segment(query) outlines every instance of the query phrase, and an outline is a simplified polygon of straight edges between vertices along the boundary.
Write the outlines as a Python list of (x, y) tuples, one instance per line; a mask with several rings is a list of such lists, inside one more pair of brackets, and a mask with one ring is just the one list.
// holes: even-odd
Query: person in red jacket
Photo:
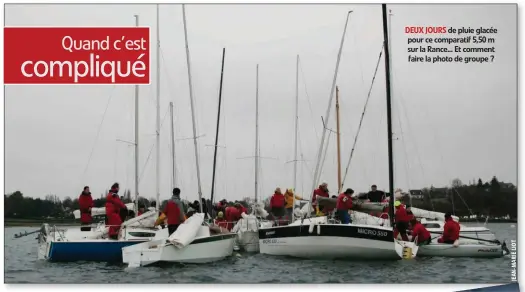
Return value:
[(440, 243), (453, 244), (455, 241), (459, 239), (460, 227), (459, 223), (453, 220), (451, 213), (449, 213), (449, 212), (445, 214), (445, 222), (444, 229), (442, 237), (438, 239), (439, 244)]
[(228, 223), (224, 217), (224, 215), (222, 211), (219, 211), (216, 219), (215, 220), (214, 224), (222, 228), (226, 228), (227, 230), (228, 224)]
[(225, 212), (225, 218), (227, 222), (227, 229), (230, 230), (232, 229), (234, 224), (243, 217), (241, 217), (240, 208), (240, 204), (239, 204), (235, 206), (230, 206), (226, 207)]
[(394, 238), (397, 238), (398, 234), (402, 234), (401, 235), (403, 241), (408, 241), (408, 238), (407, 231), (410, 219), (411, 219), (407, 213), (406, 210), (400, 201), (395, 201), (394, 205), (396, 209), (395, 216), (395, 221)]
[(317, 211), (323, 211), (323, 207), (317, 208), (317, 205), (316, 196), (320, 196), (322, 197), (329, 198), (329, 194), (328, 187), (327, 183), (322, 183), (319, 187), (319, 188), (315, 190), (312, 199), (312, 206), (316, 212), (317, 214)]
[(107, 225), (109, 225), (109, 229), (108, 234), (110, 239), (118, 239), (118, 235), (122, 221), (120, 214), (121, 209), (127, 209), (126, 207), (120, 199), (118, 195), (119, 187), (119, 183), (114, 183), (111, 188), (111, 189), (106, 198), (106, 203), (105, 205), (107, 221)]
[(429, 231), (415, 218), (410, 219), (410, 223), (412, 227), (412, 240), (410, 241), (414, 242), (417, 237), (417, 244), (418, 246), (423, 245), (430, 244), (431, 240), (431, 235)]
[(271, 212), (274, 218), (274, 220), (281, 220), (282, 218), (285, 214), (285, 208), (284, 210), (285, 204), (285, 198), (281, 191), (280, 187), (276, 188), (273, 195), (270, 200), (270, 206)]
[(181, 192), (179, 188), (174, 188), (172, 192), (172, 197), (167, 203), (163, 211), (164, 214), (167, 218), (168, 233), (170, 235), (176, 231), (182, 222), (183, 223), (185, 220), (185, 215), (183, 206), (180, 197), (180, 192)]
[(85, 186), (82, 193), (80, 195), (78, 201), (81, 214), (80, 220), (81, 222), (81, 231), (89, 231), (91, 230), (91, 226), (90, 226), (93, 220), (91, 214), (91, 210), (94, 205), (89, 186)]
[(352, 196), (354, 192), (352, 189), (348, 188), (345, 192), (340, 194), (337, 199), (336, 208), (337, 215), (341, 221), (342, 224), (347, 224), (351, 223), (351, 218), (349, 213), (348, 212), (352, 207), (352, 200), (351, 196)]

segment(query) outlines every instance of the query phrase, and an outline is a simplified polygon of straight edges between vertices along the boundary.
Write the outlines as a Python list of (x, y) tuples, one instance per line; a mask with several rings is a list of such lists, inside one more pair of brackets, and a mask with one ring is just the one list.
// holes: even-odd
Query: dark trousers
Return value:
[[(408, 223), (406, 222), (399, 222), (395, 223), (396, 230), (401, 236), (403, 241), (408, 241), (407, 228), (408, 230)], [(397, 238), (397, 234), (398, 233), (394, 232), (394, 238)]]
[(118, 240), (118, 234), (114, 234), (116, 235), (110, 235), (109, 238), (114, 240)]
[(336, 213), (338, 217), (342, 224), (347, 224), (352, 223), (350, 215), (348, 212), (348, 210), (337, 210)]
[(418, 242), (417, 245), (419, 246), (423, 245), (427, 245), (431, 243), (431, 238), (429, 237), (428, 239), (422, 242)]
[(177, 230), (180, 225), (181, 224), (171, 224), (167, 226), (169, 227), (168, 228), (169, 236)]
[(91, 231), (91, 223), (81, 223), (81, 231)]

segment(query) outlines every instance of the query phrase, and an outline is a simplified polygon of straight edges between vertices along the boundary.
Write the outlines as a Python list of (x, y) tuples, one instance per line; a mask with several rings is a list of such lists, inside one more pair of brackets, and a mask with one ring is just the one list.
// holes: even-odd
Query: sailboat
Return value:
[(192, 118), (194, 147), (196, 166), (200, 211), (194, 214), (178, 227), (177, 231), (168, 236), (167, 230), (163, 229), (164, 232), (157, 234), (154, 240), (131, 246), (126, 247), (122, 249), (122, 255), (123, 263), (128, 264), (128, 267), (134, 267), (145, 266), (162, 262), (193, 263), (207, 263), (221, 260), (232, 255), (236, 234), (222, 231), (210, 226), (203, 225), (204, 221), (198, 150), (193, 92), (186, 22), (185, 7), (183, 3), (182, 9), (185, 40), (190, 99)]
[[(492, 258), (503, 256), (509, 252), (505, 242), (501, 243), (489, 229), (485, 227), (475, 227), (460, 225), (460, 237), (457, 243), (453, 245), (447, 244), (441, 244), (437, 242), (439, 235), (443, 233), (444, 227), (444, 213), (431, 211), (412, 207), (411, 210), (416, 218), (421, 218), (421, 223), (433, 236), (431, 244), (427, 245), (419, 246), (417, 255), (420, 257), (431, 256), (454, 257)], [(352, 211), (353, 222), (361, 224), (370, 225), (390, 226), (390, 222), (386, 220), (363, 212), (369, 212), (376, 214), (384, 208), (388, 206), (388, 203), (371, 203), (356, 199), (353, 204), (357, 203), (357, 209), (362, 212)], [(318, 198), (319, 204), (330, 207), (335, 207), (336, 199), (326, 198)], [(340, 167), (338, 163), (338, 178), (339, 186), (341, 186), (340, 173)], [(400, 190), (396, 190), (395, 197), (402, 197)], [(458, 216), (452, 216), (455, 221), (459, 221)], [(339, 147), (338, 145), (338, 162), (339, 160)], [(337, 98), (336, 100), (336, 111), (337, 109)], [(356, 148), (352, 147), (352, 151)], [(339, 126), (337, 131), (339, 133)]]
[[(394, 239), (392, 227), (373, 226), (357, 224), (346, 224), (328, 223), (327, 216), (314, 218), (300, 219), (287, 226), (281, 226), (259, 229), (260, 252), (264, 254), (293, 256), (303, 258), (336, 259), (361, 259), (384, 260), (398, 260), (405, 257), (412, 258), (416, 256), (418, 248), (414, 243), (402, 242)], [(389, 165), (389, 177), (391, 194), (393, 194), (393, 176), (392, 133), (390, 99), (390, 88), (388, 38), (386, 19), (386, 5), (382, 4), (385, 49), (385, 64), (387, 95), (388, 135)], [(328, 121), (330, 112), (341, 54), (349, 18), (351, 10), (347, 16), (337, 60), (332, 87), (327, 110), (325, 117)], [(312, 194), (317, 182), (320, 162), (327, 128), (324, 127), (317, 158), (317, 162), (312, 184)], [(393, 214), (393, 199), (390, 203), (390, 213)]]
[[(59, 262), (86, 261), (120, 262), (122, 258), (122, 248), (139, 243), (151, 240), (161, 231), (152, 227), (158, 211), (149, 209), (149, 211), (139, 216), (122, 223), (117, 241), (107, 238), (108, 226), (101, 222), (90, 231), (82, 231), (78, 228), (74, 228), (63, 230), (55, 226), (51, 227), (46, 222), (41, 228), (38, 238), (38, 258), (44, 260)], [(138, 188), (139, 172), (138, 168), (139, 122), (139, 86), (135, 84), (135, 140), (133, 144), (135, 148), (135, 203), (130, 203), (125, 206), (129, 209), (133, 208), (136, 215), (138, 207)], [(160, 80), (159, 76), (160, 60), (159, 56), (160, 42), (157, 46), (157, 103), (159, 103), (159, 94)], [(93, 216), (105, 214), (105, 208), (92, 208), (91, 212)], [(159, 7), (157, 4), (157, 41), (159, 38)], [(159, 137), (160, 123), (158, 121), (157, 125), (157, 151), (159, 151), (158, 145)], [(75, 210), (74, 217), (79, 217), (81, 211)], [(139, 26), (139, 16), (135, 14), (136, 22), (136, 26)], [(159, 109), (157, 104), (157, 122), (159, 119)], [(157, 173), (157, 189), (158, 191), (158, 171)], [(157, 202), (159, 198), (159, 192), (157, 192)], [(158, 158), (157, 160), (157, 171), (158, 169)]]

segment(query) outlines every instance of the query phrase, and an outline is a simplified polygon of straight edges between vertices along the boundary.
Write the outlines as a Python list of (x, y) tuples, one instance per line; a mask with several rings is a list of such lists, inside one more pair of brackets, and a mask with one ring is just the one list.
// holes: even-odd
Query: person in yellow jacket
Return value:
[(293, 211), (294, 209), (294, 196), (296, 200), (302, 200), (302, 197), (299, 196), (294, 194), (294, 190), (292, 189), (287, 189), (284, 195), (286, 204), (285, 206), (286, 214), (288, 218), (288, 220), (291, 220)]

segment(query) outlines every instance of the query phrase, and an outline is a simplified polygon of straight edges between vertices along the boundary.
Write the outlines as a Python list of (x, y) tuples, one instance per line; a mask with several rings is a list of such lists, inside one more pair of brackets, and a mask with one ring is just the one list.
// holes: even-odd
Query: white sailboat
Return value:
[[(403, 258), (404, 250), (411, 257), (415, 257), (418, 249), (413, 243), (401, 242), (394, 239), (392, 227), (388, 227), (353, 224), (344, 224), (330, 223), (326, 216), (306, 219), (300, 219), (287, 226), (280, 226), (260, 229), (259, 234), (260, 252), (264, 254), (292, 256), (306, 258), (332, 259), (336, 258), (345, 259), (362, 259), (395, 260)], [(386, 73), (388, 126), (390, 187), (393, 194), (392, 137), (390, 106), (390, 83), (388, 53), (388, 47), (386, 44), (385, 48), (386, 62), (385, 60)], [(330, 112), (341, 54), (349, 18), (351, 10), (347, 16), (337, 60), (335, 72), (325, 120), (329, 120)], [(317, 158), (317, 162), (312, 183), (312, 194), (318, 180), (319, 169), (326, 132), (326, 127), (324, 127)], [(383, 3), (383, 19), (384, 41), (388, 45), (386, 18), (386, 5)], [(393, 210), (393, 201), (391, 205)], [(312, 208), (308, 205), (308, 209)]]
[(168, 237), (167, 230), (163, 229), (165, 231), (156, 235), (155, 240), (127, 247), (122, 249), (122, 255), (123, 261), (130, 267), (144, 266), (162, 262), (195, 263), (204, 263), (217, 261), (232, 255), (233, 251), (233, 247), (236, 235), (235, 233), (222, 233), (222, 230), (207, 226), (203, 226), (204, 220), (200, 174), (194, 104), (189, 51), (187, 35), (185, 7), (186, 6), (182, 5), (183, 20), (185, 40), (190, 99), (192, 118), (193, 133), (197, 178), (200, 209), (200, 212), (195, 214), (178, 227), (177, 231)]
[[(153, 228), (154, 223), (157, 212), (151, 210), (142, 215), (122, 223), (117, 240), (107, 238), (108, 228), (104, 223), (100, 223), (90, 231), (82, 231), (78, 228), (73, 228), (64, 230), (44, 224), (41, 228), (38, 238), (38, 258), (43, 260), (64, 262), (81, 261), (95, 261), (120, 262), (122, 255), (122, 248), (142, 242), (150, 240), (155, 237), (158, 229)], [(133, 208), (136, 215), (138, 207), (138, 188), (139, 172), (138, 168), (139, 120), (139, 86), (135, 84), (135, 139), (134, 143), (135, 151), (135, 204), (130, 203), (125, 206), (129, 209)], [(101, 215), (105, 214), (105, 208), (92, 208), (92, 216)], [(159, 9), (157, 4), (157, 39), (159, 34), (158, 28), (159, 16)], [(74, 216), (80, 218), (80, 211), (75, 209)], [(136, 26), (139, 26), (139, 16), (135, 14)], [(157, 58), (157, 72), (159, 72), (159, 58)], [(159, 96), (158, 85), (157, 86), (157, 100)], [(157, 85), (160, 82), (157, 76)], [(158, 125), (157, 126), (157, 133), (159, 132)], [(157, 46), (157, 56), (159, 48)]]

